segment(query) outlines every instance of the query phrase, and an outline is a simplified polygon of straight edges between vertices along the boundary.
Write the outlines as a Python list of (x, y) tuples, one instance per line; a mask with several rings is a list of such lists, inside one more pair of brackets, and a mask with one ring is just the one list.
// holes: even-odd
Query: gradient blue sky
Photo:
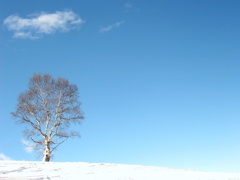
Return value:
[[(16, 125), (11, 117), (10, 112), (14, 111), (19, 93), (27, 89), (28, 80), (35, 73), (49, 73), (56, 77), (60, 76), (68, 79), (79, 87), (83, 111), (86, 117), (79, 129), (82, 137), (78, 139), (70, 140), (61, 145), (55, 153), (54, 160), (62, 162), (68, 161), (73, 162), (78, 161), (89, 162), (135, 164), (199, 170), (233, 172), (240, 172), (240, 21), (240, 0), (149, 0), (120, 0), (116, 1), (110, 0), (43, 0), (39, 1), (29, 0), (0, 0), (0, 86), (0, 153), (14, 160), (39, 160), (35, 154), (27, 151), (20, 142), (24, 140), (22, 132), (23, 127)], [(10, 16), (14, 16), (20, 19), (30, 19), (44, 14), (54, 14), (58, 12), (71, 12), (82, 22), (64, 32), (57, 26), (48, 34), (30, 27), (12, 30), (5, 20)], [(28, 33), (29, 36), (21, 37), (18, 33)]]

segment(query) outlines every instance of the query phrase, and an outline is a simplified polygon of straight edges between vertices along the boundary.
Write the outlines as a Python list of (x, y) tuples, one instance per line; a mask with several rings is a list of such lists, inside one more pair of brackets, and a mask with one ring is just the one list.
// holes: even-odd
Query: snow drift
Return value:
[(221, 173), (187, 170), (174, 169), (170, 168), (156, 167), (147, 166), (131, 165), (114, 164), (106, 163), (103, 164), (99, 163), (67, 162), (38, 162), (16, 161), (0, 161), (0, 179), (29, 179), (36, 180), (55, 179), (72, 180), (76, 179), (87, 180), (240, 180), (240, 173)]

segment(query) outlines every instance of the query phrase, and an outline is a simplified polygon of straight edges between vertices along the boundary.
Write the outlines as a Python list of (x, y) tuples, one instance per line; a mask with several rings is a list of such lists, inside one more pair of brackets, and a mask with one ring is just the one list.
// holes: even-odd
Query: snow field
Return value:
[(17, 179), (26, 180), (48, 180), (46, 179), (71, 180), (77, 179), (86, 180), (240, 180), (240, 173), (223, 173), (209, 172), (189, 170), (185, 170), (169, 168), (157, 167), (146, 166), (132, 165), (114, 164), (106, 163), (94, 163), (72, 162), (51, 162), (47, 163), (43, 162), (12, 161), (0, 161), (0, 180), (5, 179), (9, 179), (13, 180)]

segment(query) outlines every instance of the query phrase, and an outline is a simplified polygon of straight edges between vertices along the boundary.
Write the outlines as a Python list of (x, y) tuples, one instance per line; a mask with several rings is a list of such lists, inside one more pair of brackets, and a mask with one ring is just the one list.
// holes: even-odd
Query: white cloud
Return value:
[(124, 21), (120, 21), (118, 22), (117, 22), (111, 25), (109, 25), (105, 27), (100, 28), (100, 32), (106, 32), (110, 31), (114, 28), (118, 28), (119, 27), (126, 22)]
[(11, 159), (11, 158), (7, 156), (2, 153), (0, 155), (0, 160), (8, 161), (13, 159)]
[(34, 145), (29, 141), (27, 141), (23, 139), (22, 141), (21, 139), (21, 143), (25, 145), (25, 148), (24, 148), (27, 153), (32, 153), (34, 149)]
[(28, 32), (15, 32), (13, 37), (17, 38), (30, 39), (37, 39), (40, 37), (36, 36), (33, 36), (32, 33)]
[(35, 39), (39, 38), (44, 34), (52, 34), (56, 32), (66, 32), (72, 29), (79, 28), (81, 24), (85, 23), (84, 22), (77, 14), (72, 11), (55, 11), (57, 12), (51, 14), (43, 12), (36, 14), (29, 15), (28, 18), (22, 18), (16, 15), (12, 15), (8, 17), (4, 20), (4, 24), (9, 30), (14, 32), (14, 37), (17, 38), (24, 38)]

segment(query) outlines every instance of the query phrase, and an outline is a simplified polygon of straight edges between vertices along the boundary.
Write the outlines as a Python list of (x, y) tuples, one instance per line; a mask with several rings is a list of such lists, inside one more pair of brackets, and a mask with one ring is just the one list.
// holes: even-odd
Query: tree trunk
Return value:
[(50, 146), (50, 142), (49, 141), (45, 141), (45, 145), (44, 156), (44, 160), (43, 158), (44, 162), (49, 162), (50, 160), (51, 155)]

